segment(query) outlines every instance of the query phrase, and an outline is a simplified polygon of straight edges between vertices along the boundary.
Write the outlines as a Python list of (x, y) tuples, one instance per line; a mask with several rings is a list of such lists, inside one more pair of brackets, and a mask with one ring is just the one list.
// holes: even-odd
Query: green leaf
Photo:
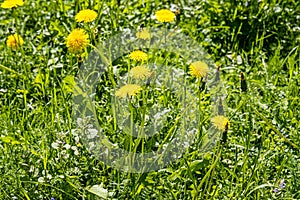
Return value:
[(98, 196), (99, 197), (106, 199), (108, 198), (108, 193), (107, 189), (105, 189), (100, 185), (95, 185), (91, 186), (92, 187), (85, 189), (88, 191), (91, 193), (92, 193)]
[(64, 82), (63, 86), (63, 89), (70, 93), (73, 92), (75, 84), (74, 76), (69, 75), (67, 76), (63, 79), (63, 84)]
[(43, 86), (47, 86), (49, 83), (49, 74), (46, 74), (46, 75), (42, 73), (38, 73), (34, 81), (34, 84), (39, 84)]
[(5, 143), (10, 143), (13, 139), (14, 141), (14, 138), (10, 136), (5, 136), (7, 137), (0, 137), (0, 141), (1, 140)]
[(1, 140), (5, 143), (11, 143), (12, 145), (19, 144), (23, 143), (10, 136), (5, 136), (7, 137), (0, 137), (0, 141)]

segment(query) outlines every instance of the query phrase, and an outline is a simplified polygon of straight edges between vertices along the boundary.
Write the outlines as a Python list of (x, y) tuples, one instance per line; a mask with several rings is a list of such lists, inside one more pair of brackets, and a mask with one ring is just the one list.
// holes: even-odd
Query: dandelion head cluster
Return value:
[(136, 37), (144, 40), (149, 40), (151, 37), (150, 32), (146, 29), (142, 29), (142, 30), (136, 33)]
[(1, 5), (2, 8), (14, 8), (20, 6), (22, 6), (24, 4), (23, 0), (5, 0)]
[(142, 51), (138, 50), (137, 50), (135, 51), (134, 51), (129, 54), (129, 58), (135, 61), (143, 61), (147, 60), (148, 57), (147, 54)]
[(97, 12), (94, 11), (89, 9), (84, 9), (86, 10), (81, 10), (75, 17), (76, 21), (79, 22), (83, 22), (85, 23), (94, 21), (97, 17)]
[(189, 68), (190, 70), (190, 75), (191, 75), (197, 78), (205, 77), (209, 70), (208, 65), (205, 63), (201, 61), (197, 61), (197, 62), (192, 63)]
[(89, 41), (88, 36), (83, 29), (77, 28), (78, 29), (74, 29), (68, 36), (66, 40), (66, 44), (70, 52), (73, 53), (81, 52), (89, 43)]
[(134, 96), (138, 94), (142, 89), (142, 87), (138, 85), (134, 84), (126, 84), (116, 91), (115, 95), (119, 97), (124, 98)]
[(138, 79), (144, 79), (149, 77), (151, 73), (149, 72), (151, 71), (144, 66), (137, 66), (133, 68), (130, 71), (131, 74), (133, 78)]
[(222, 115), (218, 115), (214, 117), (211, 120), (212, 124), (218, 129), (222, 131), (225, 131), (229, 126), (229, 119), (226, 117)]
[(155, 13), (156, 19), (160, 22), (171, 22), (175, 20), (175, 13), (174, 13), (171, 11), (167, 9), (163, 9), (161, 10), (160, 10)]

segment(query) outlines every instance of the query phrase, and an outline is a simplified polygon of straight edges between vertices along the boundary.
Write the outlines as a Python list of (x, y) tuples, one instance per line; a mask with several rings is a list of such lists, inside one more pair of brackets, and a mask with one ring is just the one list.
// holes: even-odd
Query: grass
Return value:
[[(0, 91), (0, 199), (191, 199), (300, 199), (300, 164), (299, 149), (300, 145), (299, 80), (300, 55), (299, 42), (299, 2), (290, 0), (270, 1), (211, 1), (165, 1), (64, 1), (25, 1), (24, 5), (14, 9), (0, 9)], [(108, 63), (108, 71), (101, 76), (97, 88), (95, 102), (98, 121), (103, 128), (108, 146), (116, 143), (123, 149), (138, 153), (153, 152), (164, 148), (163, 144), (178, 136), (184, 137), (190, 121), (181, 119), (181, 106), (188, 102), (180, 102), (178, 97), (187, 97), (185, 91), (194, 90), (198, 102), (193, 109), (198, 110), (199, 116), (188, 110), (190, 119), (198, 118), (196, 141), (183, 152), (177, 152), (180, 148), (172, 147), (169, 152), (175, 155), (183, 154), (169, 164), (154, 171), (139, 173), (125, 172), (103, 162), (87, 143), (74, 118), (73, 98), (79, 96), (80, 101), (84, 92), (74, 89), (74, 76), (79, 74), (81, 62), (85, 63), (98, 43), (108, 40), (126, 29), (139, 30), (141, 26), (154, 28), (182, 30), (182, 34), (192, 39), (210, 55), (210, 67), (220, 67), (223, 104), (230, 123), (228, 131), (209, 138), (214, 146), (208, 150), (204, 148), (205, 136), (210, 127), (210, 117), (215, 114), (210, 105), (214, 94), (208, 83), (204, 89), (202, 80), (189, 76), (187, 60), (184, 56), (157, 49), (143, 48), (150, 56), (147, 65), (157, 72), (149, 86), (143, 86), (143, 91), (129, 101), (125, 99), (114, 99), (127, 109), (117, 111), (112, 102), (112, 95), (124, 82), (133, 81), (124, 74), (140, 63), (131, 60), (125, 55)], [(169, 107), (171, 111), (161, 116), (166, 119), (160, 132), (152, 137), (136, 138), (129, 135), (135, 123), (144, 124), (148, 122), (146, 116), (149, 108), (161, 110)], [(76, 27), (83, 27), (91, 37), (90, 45), (80, 55), (69, 53), (65, 43), (66, 36)], [(161, 66), (170, 66), (184, 73), (184, 83), (192, 87), (174, 94), (168, 86), (175, 76), (155, 77), (161, 73), (171, 74), (172, 70), (165, 72), (159, 70)], [(155, 20), (154, 15), (157, 10), (165, 8), (173, 10), (173, 6), (178, 6), (176, 21), (163, 25)], [(75, 14), (86, 7), (97, 11), (98, 15), (95, 21), (86, 26), (75, 21)], [(16, 33), (21, 34), (25, 43), (18, 51), (6, 47), (7, 36)], [(100, 60), (108, 54), (105, 48), (96, 52)], [(116, 116), (127, 125), (128, 130), (120, 128)], [(157, 88), (153, 80), (161, 81), (163, 87)], [(130, 118), (126, 121), (123, 114), (130, 110)], [(184, 55), (199, 55), (191, 50)], [(161, 160), (155, 160), (152, 165), (159, 165)], [(87, 112), (92, 110), (85, 103)], [(139, 134), (144, 134), (141, 128)]]

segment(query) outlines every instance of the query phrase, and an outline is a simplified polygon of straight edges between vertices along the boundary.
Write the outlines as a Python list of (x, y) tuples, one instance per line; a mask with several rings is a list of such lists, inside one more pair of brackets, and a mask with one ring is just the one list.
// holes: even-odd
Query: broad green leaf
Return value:
[(101, 185), (93, 185), (92, 187), (88, 188), (87, 187), (87, 191), (89, 191), (89, 192), (94, 194), (98, 196), (99, 197), (106, 199), (108, 198), (108, 190), (103, 188)]

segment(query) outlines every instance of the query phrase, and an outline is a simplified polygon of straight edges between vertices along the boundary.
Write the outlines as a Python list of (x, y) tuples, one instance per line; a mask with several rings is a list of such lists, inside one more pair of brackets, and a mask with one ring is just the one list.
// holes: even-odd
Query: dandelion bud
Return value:
[(82, 63), (83, 62), (81, 54), (78, 54), (78, 63)]
[(223, 99), (219, 98), (218, 109), (218, 115), (224, 115), (224, 109), (223, 105), (222, 100)]
[(215, 76), (214, 82), (218, 82), (217, 83), (220, 81), (220, 66), (221, 65), (217, 66), (217, 68)]
[(246, 92), (247, 90), (247, 84), (243, 73), (241, 71), (240, 75), (241, 73), (241, 90), (242, 92)]
[(229, 123), (228, 121), (225, 126), (225, 129), (222, 135), (222, 138), (221, 143), (223, 144), (227, 142), (228, 135), (228, 131)]

